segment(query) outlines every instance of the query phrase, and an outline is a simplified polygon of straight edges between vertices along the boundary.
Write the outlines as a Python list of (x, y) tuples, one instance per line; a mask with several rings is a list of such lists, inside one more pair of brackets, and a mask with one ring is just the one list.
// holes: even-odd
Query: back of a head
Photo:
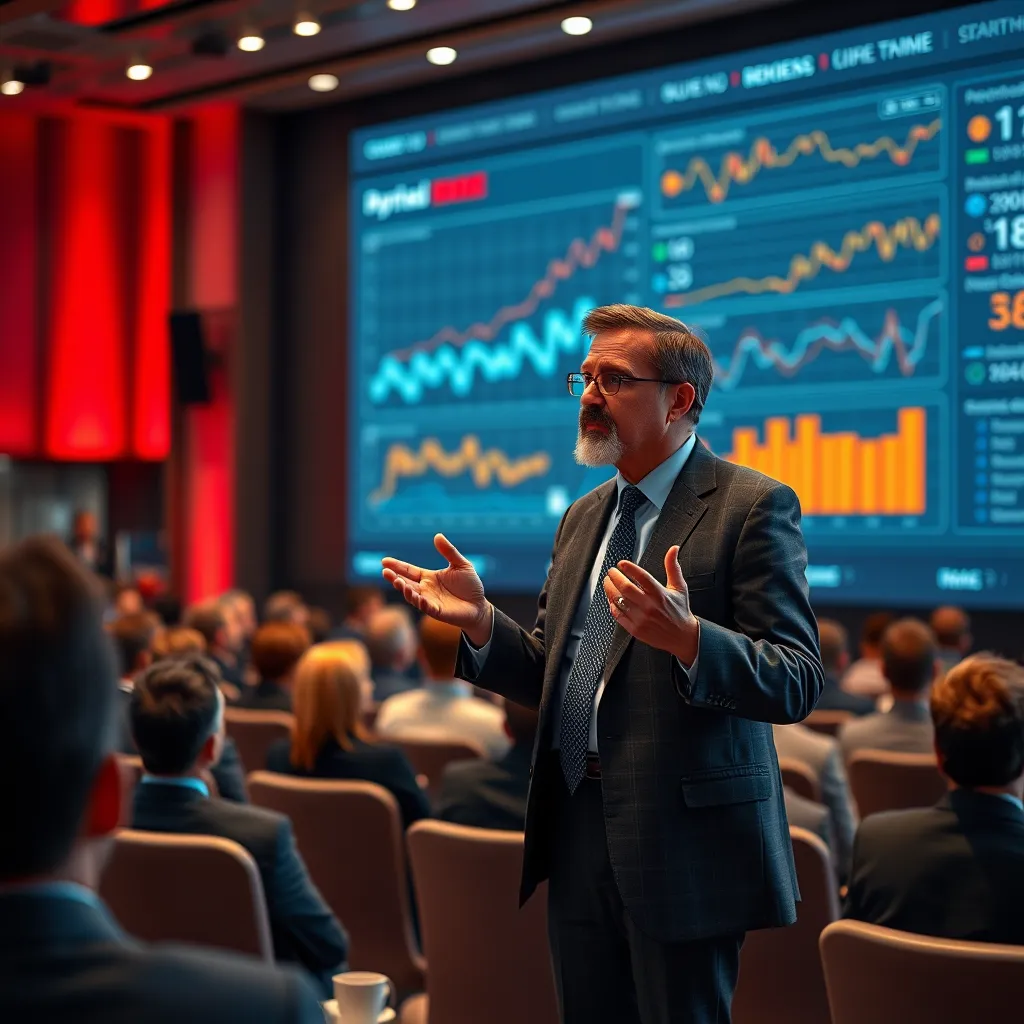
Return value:
[(352, 620), (356, 620), (366, 623), (383, 607), (384, 600), (381, 588), (370, 585), (355, 585), (347, 588), (344, 595), (343, 608), (344, 618)]
[(420, 623), (420, 648), (425, 668), (431, 680), (450, 681), (454, 676), (461, 635), (459, 628), (424, 615)]
[(32, 538), (0, 553), (0, 720), (7, 725), (0, 749), (0, 804), (5, 810), (0, 834), (0, 881), (46, 875), (66, 861), (80, 828), (96, 775), (104, 756), (112, 749), (116, 711), (116, 663), (112, 644), (102, 625), (102, 596), (96, 580), (87, 573), (63, 544), (53, 538)]
[(930, 618), (930, 626), (940, 647), (952, 650), (962, 651), (970, 633), (970, 619), (964, 610), (955, 606), (943, 606), (934, 610)]
[(120, 616), (109, 625), (108, 629), (119, 655), (120, 671), (123, 676), (131, 675), (140, 668), (139, 662), (143, 655), (151, 654), (159, 626), (158, 619), (151, 613), (142, 612)]
[(263, 610), (263, 622), (291, 622), (305, 625), (308, 613), (304, 600), (297, 591), (282, 590), (271, 594), (266, 600)]
[(194, 655), (156, 662), (136, 680), (130, 703), (130, 721), (132, 734), (146, 770), (155, 775), (180, 775), (191, 770), (207, 739), (219, 728), (223, 702), (219, 689), (220, 675), (216, 666), (206, 658)]
[(333, 624), (330, 612), (325, 608), (311, 605), (308, 609), (308, 618), (307, 625), (312, 643), (322, 643), (329, 639)]
[(196, 631), (202, 635), (208, 649), (217, 645), (219, 639), (223, 639), (222, 631), (226, 629), (227, 623), (225, 611), (218, 601), (210, 600), (194, 605), (187, 609), (184, 618), (184, 625)]
[(516, 747), (523, 747), (532, 750), (538, 723), (538, 712), (521, 706), (510, 701), (505, 701), (504, 709), (508, 730)]
[(848, 636), (844, 627), (836, 621), (827, 619), (819, 619), (818, 624), (820, 653), (822, 665), (826, 673), (833, 676), (842, 671), (848, 652)]
[(883, 636), (888, 628), (895, 620), (895, 616), (888, 612), (876, 612), (868, 615), (862, 626), (860, 638), (861, 647), (875, 650), (879, 649)]
[(1024, 771), (1024, 668), (1010, 661), (986, 654), (979, 654), (967, 658), (955, 666), (934, 686), (931, 697), (931, 711), (935, 729), (936, 746), (944, 773), (961, 787), (1003, 787), (1018, 779)]
[(380, 609), (373, 614), (367, 625), (365, 637), (366, 645), (373, 666), (380, 669), (405, 668), (412, 662), (415, 650), (415, 632), (411, 615), (405, 606), (399, 605), (392, 605)]
[(291, 622), (269, 622), (259, 627), (253, 637), (251, 652), (252, 663), (262, 679), (273, 681), (283, 679), (293, 670), (309, 647), (311, 642), (309, 633), (305, 627)]
[(181, 657), (187, 655), (201, 655), (206, 653), (207, 647), (205, 637), (198, 631), (188, 627), (180, 625), (166, 628), (158, 633), (153, 644), (153, 652), (156, 659)]
[(883, 634), (881, 646), (883, 672), (894, 692), (910, 695), (919, 695), (927, 691), (935, 678), (936, 648), (933, 635), (925, 622), (912, 618), (905, 618), (893, 622)]

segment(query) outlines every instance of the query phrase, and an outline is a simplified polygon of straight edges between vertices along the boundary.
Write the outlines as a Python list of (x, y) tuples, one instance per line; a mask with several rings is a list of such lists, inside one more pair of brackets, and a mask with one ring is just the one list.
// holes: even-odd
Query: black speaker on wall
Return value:
[(210, 402), (210, 389), (204, 333), (200, 314), (193, 311), (180, 311), (170, 313), (169, 318), (175, 397), (182, 404), (201, 404)]

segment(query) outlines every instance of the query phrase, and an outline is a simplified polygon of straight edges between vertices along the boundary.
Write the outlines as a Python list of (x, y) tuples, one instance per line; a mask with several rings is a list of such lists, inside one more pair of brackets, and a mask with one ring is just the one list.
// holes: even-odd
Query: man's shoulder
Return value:
[(947, 825), (953, 815), (949, 809), (941, 806), (932, 806), (880, 812), (870, 815), (862, 820), (858, 829), (857, 841), (860, 848), (882, 845), (888, 846), (918, 843), (925, 837)]
[(195, 805), (198, 817), (217, 829), (217, 833), (226, 838), (233, 839), (245, 846), (260, 842), (275, 843), (283, 827), (290, 829), (290, 822), (286, 816), (274, 811), (249, 804), (240, 804), (236, 802), (218, 799), (211, 799)]
[(818, 733), (804, 725), (798, 723), (787, 725), (773, 725), (773, 733), (778, 753), (783, 757), (790, 756), (808, 760), (815, 767), (819, 767), (838, 750), (838, 742), (832, 737)]

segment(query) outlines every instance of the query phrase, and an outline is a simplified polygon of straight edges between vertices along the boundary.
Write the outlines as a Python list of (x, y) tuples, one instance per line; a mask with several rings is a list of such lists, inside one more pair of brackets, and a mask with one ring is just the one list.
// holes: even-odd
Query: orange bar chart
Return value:
[(754, 427), (738, 427), (732, 431), (732, 450), (724, 458), (760, 470), (793, 487), (799, 497), (804, 515), (889, 515), (920, 516), (926, 512), (926, 410), (920, 406), (899, 409), (895, 432), (866, 438), (853, 431), (822, 432), (821, 418), (817, 413), (767, 418), (761, 431)]

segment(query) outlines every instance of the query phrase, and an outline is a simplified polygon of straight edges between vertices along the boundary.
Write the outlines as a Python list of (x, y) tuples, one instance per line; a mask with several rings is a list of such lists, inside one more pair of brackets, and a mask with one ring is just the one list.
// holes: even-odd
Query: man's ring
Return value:
[(616, 604), (621, 612), (626, 613), (628, 609), (627, 603), (624, 597), (620, 595), (616, 599)]

